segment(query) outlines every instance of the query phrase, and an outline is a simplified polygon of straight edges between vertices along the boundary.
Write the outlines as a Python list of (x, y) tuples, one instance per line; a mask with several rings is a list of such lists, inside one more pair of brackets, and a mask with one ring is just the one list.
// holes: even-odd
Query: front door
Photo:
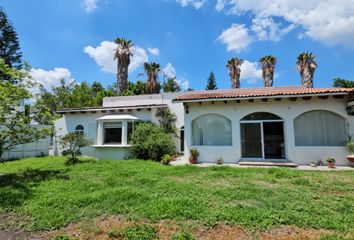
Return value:
[(254, 121), (250, 122), (241, 122), (241, 136), (242, 158), (249, 159), (285, 159), (284, 138), (284, 130), (282, 121)]

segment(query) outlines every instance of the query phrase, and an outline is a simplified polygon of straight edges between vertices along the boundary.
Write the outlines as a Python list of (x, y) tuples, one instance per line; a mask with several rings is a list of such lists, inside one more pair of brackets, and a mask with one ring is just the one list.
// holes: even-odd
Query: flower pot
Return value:
[(347, 157), (348, 161), (354, 163), (354, 155), (348, 155)]
[(328, 168), (335, 168), (335, 163), (328, 163)]
[(197, 163), (197, 159), (195, 158), (189, 158), (189, 162), (192, 164), (196, 164)]

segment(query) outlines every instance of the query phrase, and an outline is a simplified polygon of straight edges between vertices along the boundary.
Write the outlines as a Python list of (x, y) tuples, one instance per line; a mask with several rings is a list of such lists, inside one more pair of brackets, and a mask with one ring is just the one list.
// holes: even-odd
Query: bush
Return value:
[(162, 157), (161, 162), (164, 166), (165, 165), (169, 165), (169, 164), (172, 160), (172, 156), (168, 154), (166, 154)]
[(91, 141), (85, 137), (86, 136), (81, 133), (77, 132), (73, 132), (67, 134), (63, 137), (60, 138), (60, 144), (62, 145), (63, 149), (62, 154), (63, 156), (67, 156), (67, 160), (66, 164), (74, 164), (78, 162), (78, 158), (81, 154), (81, 147), (85, 147), (90, 145)]
[(146, 159), (150, 159), (160, 161), (163, 155), (168, 154), (173, 154), (174, 150), (174, 145), (169, 135), (165, 133), (163, 129), (157, 125), (150, 123), (141, 123), (137, 125), (137, 126), (132, 136), (132, 141), (131, 139), (132, 146), (132, 150), (137, 158)]

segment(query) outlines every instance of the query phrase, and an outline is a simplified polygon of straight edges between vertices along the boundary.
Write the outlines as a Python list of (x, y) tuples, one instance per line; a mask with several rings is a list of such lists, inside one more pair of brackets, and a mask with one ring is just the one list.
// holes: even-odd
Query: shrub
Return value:
[(163, 129), (157, 125), (150, 123), (141, 123), (137, 125), (137, 126), (132, 136), (132, 141), (131, 139), (132, 146), (132, 150), (136, 157), (143, 159), (150, 159), (160, 161), (162, 156), (166, 154), (173, 154), (174, 150), (174, 145), (169, 135), (165, 133)]
[(161, 163), (165, 165), (169, 165), (169, 164), (172, 160), (172, 156), (168, 154), (166, 154), (162, 157), (161, 162)]
[(64, 136), (60, 138), (60, 144), (62, 145), (63, 149), (62, 154), (63, 156), (67, 156), (67, 160), (66, 164), (74, 164), (78, 162), (78, 158), (81, 154), (81, 148), (84, 147), (89, 146), (91, 142), (90, 140), (86, 138), (84, 134), (77, 132), (71, 132), (73, 133), (69, 133)]

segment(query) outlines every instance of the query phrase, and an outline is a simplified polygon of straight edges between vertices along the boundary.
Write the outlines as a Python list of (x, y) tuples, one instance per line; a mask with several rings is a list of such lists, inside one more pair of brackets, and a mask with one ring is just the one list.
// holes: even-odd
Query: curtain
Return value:
[(322, 111), (318, 110), (305, 113), (301, 115), (294, 120), (295, 142), (296, 146), (343, 146), (346, 136), (346, 127), (344, 118), (334, 113), (326, 111)]
[(231, 122), (230, 120), (222, 116), (214, 114), (208, 114), (197, 118), (192, 122), (192, 135), (193, 145), (205, 145), (224, 146), (228, 146), (232, 145), (232, 141)]

